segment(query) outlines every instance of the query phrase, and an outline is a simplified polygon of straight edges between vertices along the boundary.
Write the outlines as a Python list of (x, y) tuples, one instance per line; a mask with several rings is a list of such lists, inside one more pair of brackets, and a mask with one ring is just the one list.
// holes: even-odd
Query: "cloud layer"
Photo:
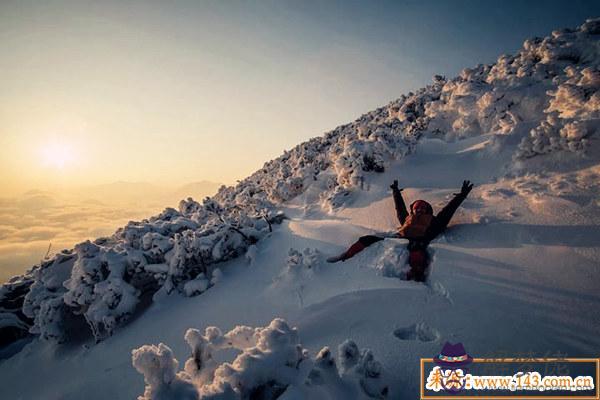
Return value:
[(39, 191), (30, 191), (19, 197), (0, 197), (0, 282), (5, 282), (13, 276), (23, 272), (44, 258), (51, 244), (50, 253), (69, 248), (82, 241), (112, 234), (117, 229), (131, 220), (140, 220), (157, 214), (167, 206), (176, 207), (178, 200), (189, 195), (199, 200), (204, 196), (214, 194), (219, 184), (206, 182), (199, 182), (186, 185), (176, 190), (160, 190), (155, 187), (149, 189), (138, 184), (122, 183), (91, 188), (77, 193), (61, 194)]

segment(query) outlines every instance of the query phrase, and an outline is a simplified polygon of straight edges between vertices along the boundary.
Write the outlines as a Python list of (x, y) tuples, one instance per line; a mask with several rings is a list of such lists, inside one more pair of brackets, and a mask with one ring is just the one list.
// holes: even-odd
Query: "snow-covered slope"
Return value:
[[(144, 393), (144, 372), (149, 396), (180, 390), (184, 393), (220, 394), (283, 393), (283, 398), (377, 396), (415, 398), (420, 357), (432, 357), (445, 340), (464, 342), (470, 353), (482, 356), (504, 352), (544, 354), (559, 351), (575, 356), (598, 354), (600, 321), (600, 202), (600, 154), (598, 143), (600, 108), (600, 20), (590, 20), (576, 30), (555, 31), (550, 38), (528, 40), (517, 56), (501, 56), (496, 64), (468, 69), (452, 81), (436, 76), (433, 84), (285, 153), (234, 187), (224, 188), (201, 204), (189, 199), (149, 220), (130, 223), (111, 237), (77, 245), (74, 251), (65, 251), (0, 289), (4, 338), (16, 339), (28, 328), (40, 338), (25, 337), (4, 349), (4, 353), (21, 352), (0, 362), (0, 398), (133, 398)], [(402, 281), (406, 242), (391, 238), (373, 245), (347, 263), (324, 264), (324, 255), (337, 253), (364, 234), (395, 229), (396, 223), (388, 185), (398, 178), (408, 199), (427, 198), (437, 212), (466, 178), (477, 185), (454, 219), (452, 227), (431, 245), (434, 256), (427, 284)], [(187, 335), (214, 346), (216, 373), (196, 377), (192, 360), (178, 376), (170, 353), (183, 362), (191, 351), (183, 336), (190, 327), (201, 331)], [(240, 324), (262, 329), (237, 328), (246, 333), (246, 343), (224, 346), (200, 333), (212, 325), (228, 332)], [(354, 348), (346, 342), (335, 370), (330, 359), (348, 338), (371, 352), (347, 361)], [(251, 353), (264, 364), (247, 361)], [(162, 342), (171, 348), (145, 346)]]

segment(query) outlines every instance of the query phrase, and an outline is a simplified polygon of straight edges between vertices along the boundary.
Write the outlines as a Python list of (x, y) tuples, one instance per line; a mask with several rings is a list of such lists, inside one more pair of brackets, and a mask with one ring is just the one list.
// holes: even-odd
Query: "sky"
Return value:
[(35, 189), (50, 189), (124, 181), (178, 184), (201, 180), (228, 183), (244, 178), (294, 145), (332, 129), (429, 82), (435, 73), (453, 77), (464, 67), (493, 62), (499, 54), (516, 52), (527, 37), (548, 35), (554, 28), (579, 26), (586, 18), (600, 15), (600, 3), (588, 1), (390, 1), (101, 1), (2, 1), (0, 5), (0, 196)]

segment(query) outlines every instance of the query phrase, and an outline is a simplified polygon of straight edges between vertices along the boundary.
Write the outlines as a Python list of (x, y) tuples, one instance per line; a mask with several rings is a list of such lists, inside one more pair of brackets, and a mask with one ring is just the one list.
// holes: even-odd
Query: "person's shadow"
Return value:
[(557, 245), (576, 247), (595, 247), (600, 246), (600, 225), (535, 225), (504, 223), (474, 224), (459, 224), (450, 226), (444, 233), (447, 242), (457, 247), (470, 248), (515, 248), (530, 244), (552, 246)]

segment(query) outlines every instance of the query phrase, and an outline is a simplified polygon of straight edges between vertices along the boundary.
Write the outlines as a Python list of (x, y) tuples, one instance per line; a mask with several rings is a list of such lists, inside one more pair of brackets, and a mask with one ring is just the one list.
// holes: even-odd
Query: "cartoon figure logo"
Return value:
[(465, 376), (467, 372), (467, 366), (473, 362), (473, 358), (467, 354), (462, 343), (453, 344), (446, 342), (443, 347), (440, 354), (434, 357), (433, 361), (438, 366), (434, 376), (435, 382), (430, 382), (430, 384), (440, 385), (444, 391), (454, 394), (458, 393), (464, 389), (466, 382)]

